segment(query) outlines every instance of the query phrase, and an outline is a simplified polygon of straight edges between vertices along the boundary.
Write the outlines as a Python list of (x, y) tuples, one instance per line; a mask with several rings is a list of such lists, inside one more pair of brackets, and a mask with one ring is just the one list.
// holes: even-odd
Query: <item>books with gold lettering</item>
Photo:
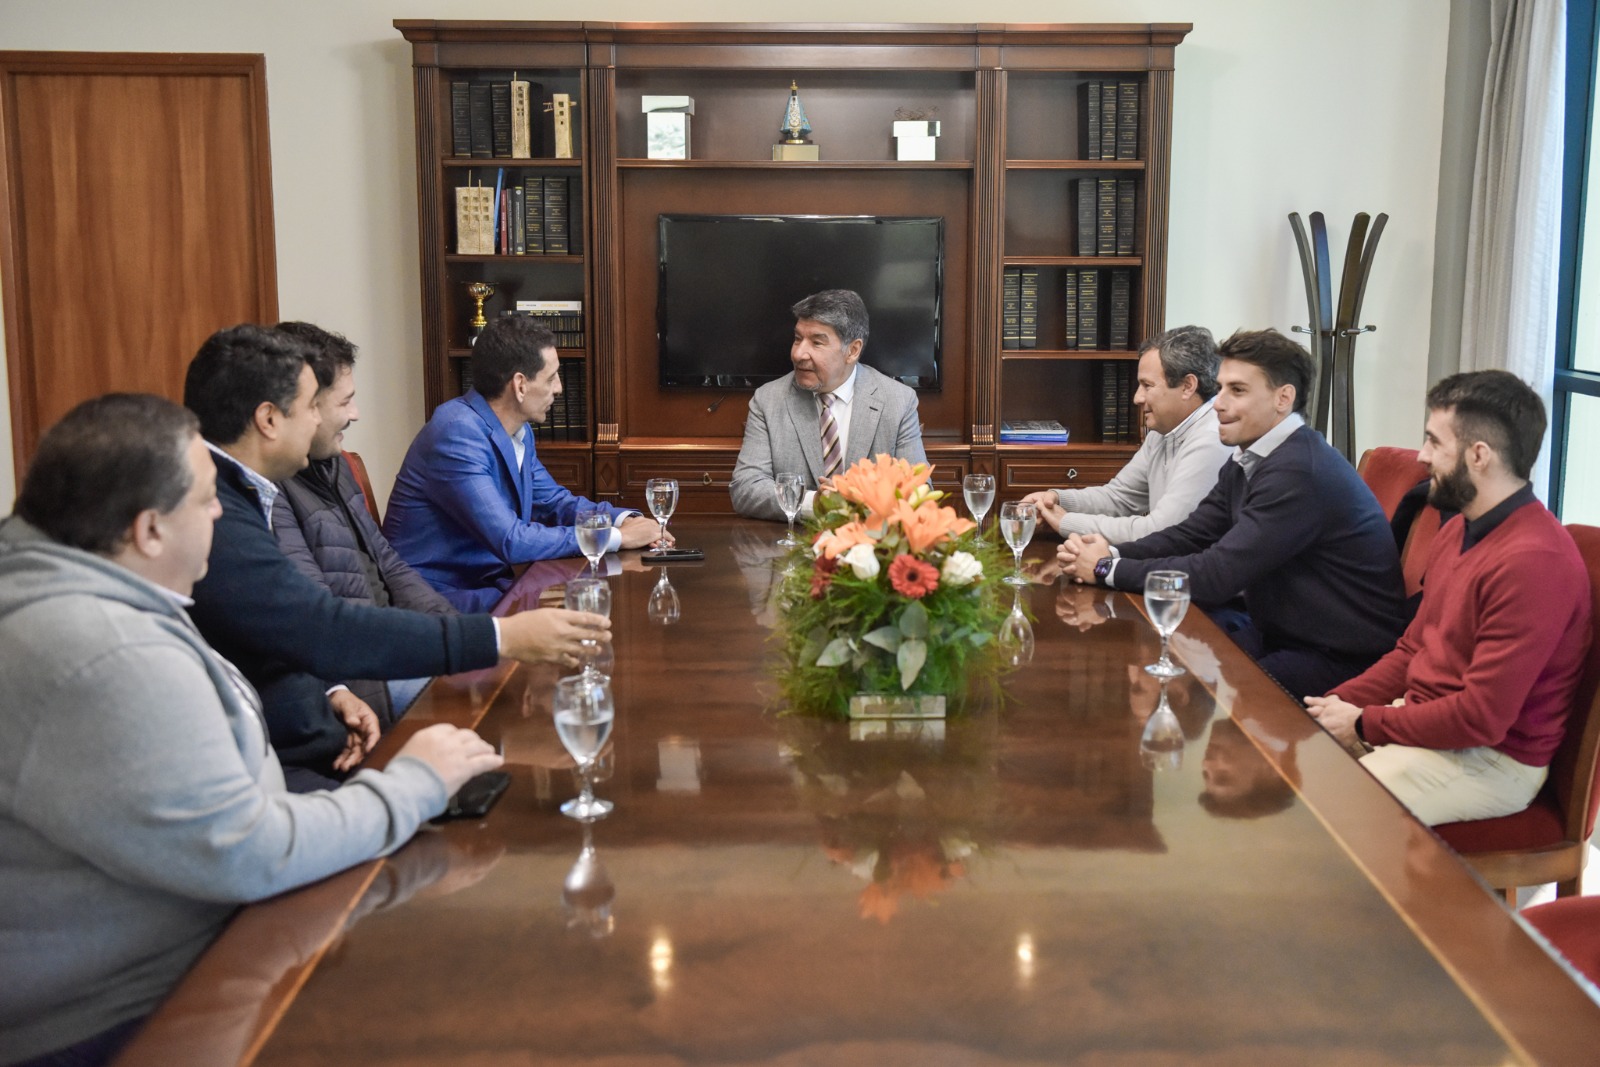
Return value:
[(472, 156), (470, 90), (469, 82), (453, 80), (450, 84), (452, 146), (452, 154), (457, 157), (468, 157)]
[(1140, 84), (1135, 81), (1120, 81), (1117, 86), (1117, 103), (1114, 158), (1120, 160), (1133, 160), (1138, 158), (1138, 126), (1140, 103)]

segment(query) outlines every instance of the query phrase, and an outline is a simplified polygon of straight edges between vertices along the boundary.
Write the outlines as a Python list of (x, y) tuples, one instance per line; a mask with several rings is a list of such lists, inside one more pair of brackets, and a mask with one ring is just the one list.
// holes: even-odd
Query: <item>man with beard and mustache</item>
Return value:
[[(357, 347), (344, 337), (306, 322), (283, 322), (274, 328), (307, 344), (318, 387), (314, 402), (323, 420), (311, 442), (308, 466), (282, 483), (272, 511), (273, 532), (284, 552), (302, 573), (344, 601), (381, 607), (394, 607), (436, 615), (453, 615), (456, 610), (399, 557), (374, 521), (352, 469), (341, 450), (345, 431), (359, 419), (353, 371)], [(388, 681), (348, 680), (348, 687), (375, 712), (379, 723), (385, 729), (406, 710), (429, 678)], [(336, 768), (343, 771), (360, 759), (359, 739), (353, 736)], [(280, 747), (280, 757), (293, 762), (292, 744)]]
[(1431, 469), (1430, 503), (1461, 512), (1441, 529), (1431, 547), (1419, 610), (1394, 650), (1361, 675), (1308, 702), (1311, 714), (1419, 818), (1429, 825), (1502, 816), (1523, 810), (1537, 794), (1560, 742), (1591, 639), (1590, 588), (1582, 559), (1569, 533), (1534, 495), (1528, 480), (1547, 422), (1541, 399), (1510, 372), (1491, 370), (1452, 375), (1431, 388), (1421, 460)]

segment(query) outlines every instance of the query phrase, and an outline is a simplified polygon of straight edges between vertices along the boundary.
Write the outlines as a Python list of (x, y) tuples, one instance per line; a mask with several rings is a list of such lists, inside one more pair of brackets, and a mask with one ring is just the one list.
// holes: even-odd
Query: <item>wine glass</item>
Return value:
[(600, 572), (600, 562), (609, 546), (613, 524), (609, 514), (598, 507), (579, 507), (576, 517), (575, 532), (580, 550), (590, 564), (592, 574), (598, 576)]
[(680, 603), (677, 592), (671, 583), (667, 567), (663, 566), (656, 584), (652, 589), (647, 604), (647, 616), (651, 622), (666, 626), (677, 622), (680, 617)]
[(608, 936), (615, 930), (611, 907), (616, 891), (611, 876), (597, 854), (593, 843), (592, 822), (584, 822), (583, 827), (583, 846), (578, 858), (563, 880), (562, 897), (568, 912), (568, 929), (582, 929), (596, 939)]
[(794, 521), (804, 497), (805, 487), (802, 475), (795, 473), (778, 473), (775, 478), (775, 490), (778, 503), (788, 522), (788, 529), (784, 537), (776, 543), (780, 546), (790, 548), (799, 546), (803, 543), (794, 536)]
[(560, 679), (556, 685), (553, 703), (555, 726), (563, 745), (577, 762), (581, 795), (561, 805), (562, 813), (581, 821), (593, 821), (610, 813), (614, 807), (612, 802), (594, 797), (593, 772), (597, 757), (609, 738), (614, 720), (614, 706), (610, 679), (603, 675), (581, 674)]
[(1030, 584), (1022, 569), (1022, 554), (1031, 540), (1037, 521), (1037, 505), (1027, 501), (1007, 501), (1001, 506), (999, 523), (1003, 536), (1014, 552), (1015, 572), (1001, 580), (1008, 584), (1023, 586)]
[[(579, 576), (569, 580), (564, 591), (564, 606), (569, 610), (586, 612), (610, 617), (612, 600), (610, 586), (603, 578)], [(579, 642), (584, 651), (583, 675), (587, 677), (602, 676), (595, 663), (601, 645), (597, 639), (585, 638)]]
[(1169, 640), (1186, 613), (1191, 599), (1189, 576), (1182, 571), (1151, 571), (1146, 578), (1144, 588), (1145, 607), (1152, 624), (1161, 636), (1161, 654), (1158, 661), (1145, 667), (1146, 671), (1159, 678), (1169, 679), (1187, 673), (1169, 657)]
[(662, 536), (656, 544), (658, 548), (668, 547), (667, 525), (675, 509), (679, 493), (678, 481), (670, 478), (652, 478), (646, 482), (646, 497), (651, 514), (662, 527)]
[(1184, 739), (1178, 718), (1169, 705), (1167, 697), (1168, 678), (1162, 678), (1159, 702), (1145, 725), (1140, 742), (1141, 761), (1147, 769), (1175, 771), (1181, 767), (1184, 745)]
[(998, 643), (1007, 664), (1014, 667), (1019, 667), (1031, 662), (1035, 647), (1033, 628), (1022, 608), (1022, 591), (1019, 587), (1015, 592), (1012, 608), (1002, 623), (998, 637)]
[(995, 492), (995, 478), (990, 474), (967, 474), (963, 480), (963, 490), (966, 503), (978, 528), (978, 540), (983, 542), (982, 529), (982, 522), (992, 506)]

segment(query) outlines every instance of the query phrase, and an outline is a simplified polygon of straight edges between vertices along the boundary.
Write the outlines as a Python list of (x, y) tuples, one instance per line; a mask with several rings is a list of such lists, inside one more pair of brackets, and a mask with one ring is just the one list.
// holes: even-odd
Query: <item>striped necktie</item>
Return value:
[(835, 399), (832, 393), (824, 393), (819, 396), (823, 406), (820, 425), (821, 441), (823, 453), (823, 477), (831, 478), (838, 474), (842, 467), (842, 459), (838, 429), (831, 409)]

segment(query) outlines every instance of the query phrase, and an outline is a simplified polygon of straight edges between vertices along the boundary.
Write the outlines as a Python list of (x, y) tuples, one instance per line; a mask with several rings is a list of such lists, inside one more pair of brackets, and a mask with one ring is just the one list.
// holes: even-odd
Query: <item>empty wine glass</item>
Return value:
[(661, 625), (671, 625), (680, 619), (680, 603), (677, 592), (671, 584), (667, 568), (663, 566), (656, 584), (652, 589), (647, 605), (647, 615), (651, 622)]
[[(569, 610), (587, 612), (610, 617), (612, 599), (609, 584), (602, 578), (579, 576), (569, 580), (564, 591), (564, 606)], [(600, 641), (592, 638), (584, 638), (579, 642), (584, 651), (583, 675), (590, 677), (601, 676), (595, 661), (600, 649)]]
[(1021, 602), (1022, 591), (1019, 587), (1015, 592), (1012, 608), (1002, 623), (998, 637), (998, 643), (1007, 664), (1017, 668), (1032, 661), (1035, 646), (1033, 628), (1024, 611)]
[(580, 785), (579, 796), (562, 804), (560, 811), (579, 821), (591, 821), (608, 815), (614, 808), (612, 802), (594, 797), (593, 772), (596, 760), (609, 738), (614, 720), (614, 706), (610, 679), (603, 675), (581, 674), (560, 679), (556, 685), (553, 703), (554, 719), (558, 735), (567, 750), (577, 762)]
[(1013, 551), (1015, 562), (1015, 573), (1002, 579), (1007, 584), (1022, 586), (1030, 584), (1022, 569), (1022, 554), (1030, 542), (1037, 522), (1037, 506), (1029, 501), (1009, 501), (1002, 504), (999, 522), (1002, 534)]
[(1169, 654), (1169, 640), (1186, 613), (1191, 599), (1189, 577), (1184, 571), (1151, 571), (1146, 578), (1144, 588), (1145, 607), (1153, 626), (1161, 636), (1161, 654), (1158, 661), (1145, 667), (1145, 671), (1160, 678), (1173, 678), (1187, 672), (1171, 660)]
[(657, 548), (666, 548), (670, 543), (667, 537), (667, 525), (675, 509), (679, 493), (678, 481), (670, 478), (652, 478), (646, 482), (646, 497), (651, 514), (662, 527), (662, 536), (656, 543)]
[(594, 847), (591, 821), (583, 825), (583, 846), (579, 856), (563, 881), (562, 898), (568, 912), (568, 929), (582, 929), (596, 939), (608, 936), (615, 930), (611, 905), (616, 893), (614, 883)]
[(775, 489), (777, 501), (788, 522), (788, 529), (784, 537), (776, 543), (781, 546), (792, 548), (803, 544), (794, 535), (794, 521), (804, 497), (805, 488), (803, 476), (796, 473), (778, 473), (775, 478)]
[(1180, 723), (1167, 700), (1167, 678), (1162, 678), (1159, 702), (1145, 725), (1140, 742), (1141, 763), (1150, 770), (1176, 770), (1181, 767), (1184, 745), (1184, 739)]
[(982, 529), (983, 520), (992, 506), (995, 493), (995, 478), (990, 474), (967, 474), (963, 480), (963, 491), (966, 503), (978, 528), (978, 540), (983, 542)]
[(580, 507), (576, 516), (575, 531), (579, 549), (591, 565), (591, 574), (598, 576), (600, 572), (600, 562), (609, 547), (613, 525), (610, 515), (602, 509), (594, 507)]

